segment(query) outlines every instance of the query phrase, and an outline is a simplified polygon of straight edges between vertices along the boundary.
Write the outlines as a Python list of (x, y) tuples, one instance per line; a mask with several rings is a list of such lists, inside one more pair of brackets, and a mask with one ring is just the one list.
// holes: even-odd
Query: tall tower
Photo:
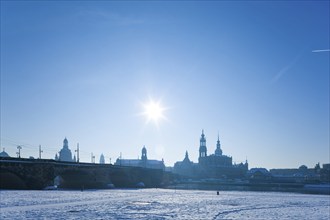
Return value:
[(202, 130), (202, 132), (200, 140), (199, 156), (199, 158), (206, 157), (207, 155), (206, 141), (204, 133), (204, 130)]
[(216, 146), (215, 155), (216, 156), (222, 156), (222, 153), (221, 146), (219, 138), (219, 134), (218, 133), (218, 138)]
[(142, 160), (146, 161), (147, 159), (147, 151), (145, 147), (145, 145), (142, 149), (142, 153), (141, 160)]
[(145, 145), (142, 149), (142, 153), (141, 158), (143, 167), (146, 167), (147, 165), (147, 151), (145, 147)]

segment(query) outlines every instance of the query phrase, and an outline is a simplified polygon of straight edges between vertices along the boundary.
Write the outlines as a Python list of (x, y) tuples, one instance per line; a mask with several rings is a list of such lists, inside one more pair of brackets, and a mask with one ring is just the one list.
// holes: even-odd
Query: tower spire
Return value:
[(206, 139), (205, 138), (204, 131), (202, 128), (202, 132), (200, 140), (199, 156), (200, 158), (202, 157), (206, 157), (207, 155)]
[(188, 163), (190, 163), (189, 154), (188, 156), (188, 151), (186, 151), (184, 160), (183, 161), (183, 162)]
[(222, 155), (221, 144), (220, 145), (219, 131), (218, 133), (218, 138), (216, 146), (215, 155), (217, 156), (221, 156)]

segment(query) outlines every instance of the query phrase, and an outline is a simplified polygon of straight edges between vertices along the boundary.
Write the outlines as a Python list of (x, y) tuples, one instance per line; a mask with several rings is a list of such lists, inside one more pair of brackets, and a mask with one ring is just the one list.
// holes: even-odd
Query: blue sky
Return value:
[[(149, 159), (164, 159), (166, 166), (173, 166), (174, 162), (182, 160), (187, 149), (191, 160), (197, 163), (200, 133), (204, 129), (209, 153), (214, 153), (217, 137), (219, 132), (223, 153), (233, 157), (233, 161), (240, 162), (247, 158), (251, 167), (279, 168), (284, 167), (298, 167), (303, 164), (312, 167), (317, 163), (329, 163), (329, 1), (289, 1), (245, 2), (209, 1), (151, 2), (63, 1), (59, 2), (23, 1), (1, 1), (1, 146), (12, 156), (16, 155), (17, 145), (23, 145), (22, 157), (38, 156), (38, 146), (42, 145), (44, 158), (53, 158), (61, 148), (64, 137), (68, 138), (70, 148), (74, 150), (79, 141), (81, 161), (90, 161), (91, 151), (98, 159), (101, 153), (114, 161), (122, 153), (123, 158), (139, 158), (143, 144), (147, 147)], [(150, 99), (161, 102), (166, 119), (153, 123), (146, 123), (146, 117), (142, 115), (143, 107)]]

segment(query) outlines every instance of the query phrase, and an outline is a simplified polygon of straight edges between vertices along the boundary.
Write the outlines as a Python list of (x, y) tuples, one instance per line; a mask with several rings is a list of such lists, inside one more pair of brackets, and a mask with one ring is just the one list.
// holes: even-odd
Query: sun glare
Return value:
[(165, 109), (161, 104), (160, 101), (156, 102), (152, 100), (150, 100), (149, 103), (143, 105), (144, 109), (143, 116), (144, 114), (147, 118), (147, 123), (151, 121), (152, 121), (158, 125), (158, 124), (161, 119), (165, 119), (164, 113)]
[(158, 120), (162, 115), (162, 110), (158, 103), (152, 103), (154, 102), (147, 104), (145, 111), (146, 109), (146, 114), (148, 115), (149, 119), (154, 120)]

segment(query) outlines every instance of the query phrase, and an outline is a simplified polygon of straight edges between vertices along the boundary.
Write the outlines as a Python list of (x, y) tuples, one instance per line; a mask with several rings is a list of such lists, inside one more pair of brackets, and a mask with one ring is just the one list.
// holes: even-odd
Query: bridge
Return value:
[(56, 185), (60, 188), (72, 188), (70, 189), (93, 188), (126, 187), (136, 187), (138, 183), (143, 182), (145, 187), (158, 187), (162, 185), (164, 174), (163, 170), (151, 169), (136, 167), (131, 167), (119, 166), (108, 164), (81, 163), (57, 161), (48, 159), (36, 159), (14, 158), (0, 158), (0, 189), (42, 189), (48, 186), (52, 186)]

